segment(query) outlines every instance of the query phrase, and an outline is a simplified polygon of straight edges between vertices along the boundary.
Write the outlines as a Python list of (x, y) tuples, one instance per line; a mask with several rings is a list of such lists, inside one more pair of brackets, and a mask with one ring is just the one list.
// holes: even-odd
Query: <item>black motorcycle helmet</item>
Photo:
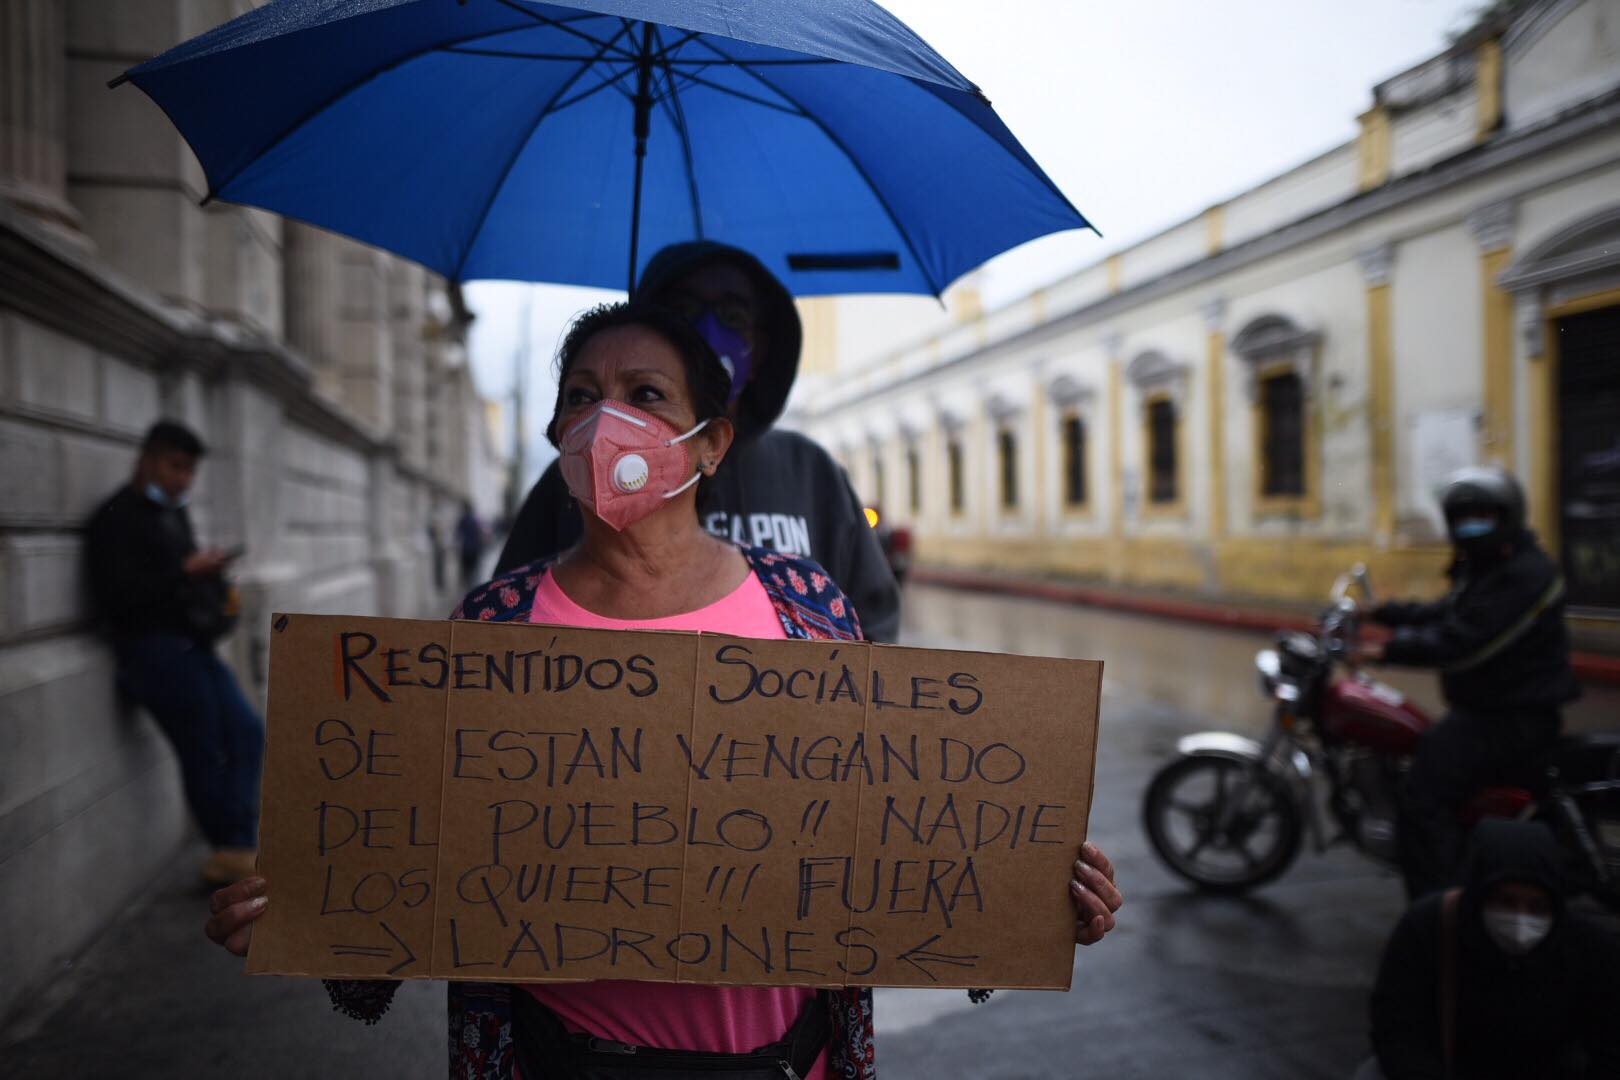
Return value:
[(1449, 537), (1460, 551), (1472, 557), (1489, 555), (1518, 540), (1525, 528), (1526, 505), (1522, 488), (1510, 472), (1497, 466), (1471, 466), (1452, 472), (1443, 483), (1439, 495)]

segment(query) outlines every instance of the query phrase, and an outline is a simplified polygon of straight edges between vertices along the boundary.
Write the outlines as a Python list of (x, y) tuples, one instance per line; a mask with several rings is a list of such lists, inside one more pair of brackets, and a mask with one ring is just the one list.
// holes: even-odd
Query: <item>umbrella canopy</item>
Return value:
[(454, 280), (505, 279), (619, 287), (648, 255), (672, 241), (712, 238), (752, 251), (798, 295), (861, 292), (940, 293), (952, 280), (996, 254), (1041, 235), (1088, 225), (1001, 122), (981, 93), (909, 29), (870, 0), (586, 0), (566, 6), (517, 0), (276, 0), (132, 69), (125, 75), (164, 109), (197, 154), (213, 197), (272, 210), (398, 253)]

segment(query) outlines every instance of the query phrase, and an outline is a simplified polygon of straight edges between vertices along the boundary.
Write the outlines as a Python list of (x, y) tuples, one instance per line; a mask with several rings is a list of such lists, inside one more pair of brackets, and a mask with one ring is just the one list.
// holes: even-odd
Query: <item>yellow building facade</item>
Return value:
[(1320, 599), (1337, 571), (1362, 560), (1382, 590), (1434, 593), (1447, 553), (1433, 487), (1452, 468), (1483, 461), (1508, 465), (1526, 481), (1534, 528), (1567, 568), (1572, 603), (1591, 628), (1620, 617), (1620, 0), (1543, 0), (1472, 32), (1448, 51), (1377, 86), (1357, 139), (1005, 307), (988, 312), (960, 304), (926, 339), (859, 356), (839, 343), (884, 336), (880, 301), (821, 301), (808, 340), (819, 382), (793, 419), (843, 460), (863, 497), (912, 530), (923, 564), (1067, 576), (1217, 595), (1297, 601)]

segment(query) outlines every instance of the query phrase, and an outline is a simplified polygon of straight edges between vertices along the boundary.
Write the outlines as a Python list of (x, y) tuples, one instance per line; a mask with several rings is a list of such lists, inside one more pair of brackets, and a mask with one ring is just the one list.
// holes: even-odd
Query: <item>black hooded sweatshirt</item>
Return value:
[[(1620, 942), (1609, 929), (1565, 909), (1560, 850), (1550, 831), (1538, 823), (1489, 820), (1475, 830), (1456, 920), (1455, 1067), (1451, 1075), (1460, 1080), (1620, 1077)], [(1421, 898), (1404, 914), (1385, 949), (1371, 1001), (1372, 1042), (1386, 1080), (1442, 1080), (1446, 1077), (1440, 1016), (1442, 894)], [(1485, 933), (1480, 903), (1492, 885), (1506, 881), (1530, 882), (1544, 886), (1554, 897), (1555, 911), (1552, 933), (1524, 957), (1505, 954)]]
[[(756, 360), (756, 370), (733, 411), (737, 440), (710, 485), (698, 513), (707, 531), (740, 543), (808, 557), (821, 564), (853, 603), (867, 639), (894, 642), (899, 631), (899, 590), (882, 549), (844, 472), (820, 446), (801, 434), (771, 428), (785, 405), (797, 372), (803, 332), (791, 295), (755, 258), (738, 249), (703, 241), (667, 246), (650, 260), (637, 287), (636, 298), (657, 297), (677, 276), (700, 264), (722, 260), (739, 266), (753, 279), (766, 323), (769, 354)], [(583, 523), (554, 461), (531, 489), (515, 519), (497, 564), (497, 573), (564, 551), (581, 537)]]
[(1374, 619), (1396, 629), (1384, 649), (1385, 662), (1440, 668), (1443, 693), (1450, 704), (1485, 713), (1556, 709), (1581, 694), (1570, 664), (1570, 649), (1564, 618), (1561, 577), (1556, 565), (1542, 550), (1527, 530), (1492, 556), (1458, 557), (1448, 571), (1453, 587), (1446, 597), (1431, 603), (1388, 603), (1374, 610)]

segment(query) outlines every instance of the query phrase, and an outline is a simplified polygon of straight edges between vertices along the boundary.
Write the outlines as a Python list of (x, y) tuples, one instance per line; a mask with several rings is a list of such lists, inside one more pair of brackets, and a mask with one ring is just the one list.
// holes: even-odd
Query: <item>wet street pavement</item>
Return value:
[[(1152, 773), (1186, 733), (1212, 728), (1260, 735), (1271, 719), (1257, 688), (1252, 659), (1268, 636), (1078, 607), (930, 588), (911, 588), (906, 598), (906, 641), (912, 644), (1101, 659), (1105, 662), (1098, 759), (1090, 835), (1113, 859), (1126, 902), (1117, 927), (1101, 945), (1078, 950), (1071, 992), (999, 992), (984, 1006), (971, 1006), (964, 995), (938, 991), (878, 991), (879, 1056), (889, 1077), (957, 1076), (1003, 1080), (1071, 1077), (1146, 1078), (1348, 1078), (1368, 1054), (1366, 1002), (1383, 941), (1403, 907), (1397, 876), (1343, 846), (1318, 857), (1307, 847), (1284, 877), (1244, 899), (1196, 895), (1155, 861), (1139, 823), (1140, 798)], [(1620, 715), (1620, 692), (1594, 691), (1567, 716), (1569, 730), (1592, 730)], [(1432, 675), (1383, 672), (1426, 710), (1440, 707)]]
[[(1114, 859), (1127, 901), (1117, 929), (1099, 946), (1078, 951), (1072, 992), (998, 992), (986, 1005), (972, 1006), (963, 991), (878, 991), (879, 1060), (887, 1080), (936, 1078), (1347, 1078), (1366, 1055), (1366, 997), (1383, 939), (1402, 908), (1396, 876), (1343, 847), (1303, 856), (1280, 880), (1246, 899), (1194, 895), (1154, 861), (1138, 823), (1139, 799), (1151, 773), (1184, 733), (1212, 727), (1258, 734), (1270, 719), (1255, 687), (1252, 658), (1267, 636), (1034, 601), (913, 587), (906, 600), (906, 641), (911, 644), (1103, 659), (1106, 667), (1091, 837)], [(201, 937), (206, 894), (192, 883), (201, 850), (190, 850), (88, 951), (0, 1034), (0, 1077), (444, 1077), (443, 984), (407, 983), (390, 1015), (372, 1028), (331, 1013), (322, 990), (305, 980), (243, 977), (239, 965)], [(1620, 692), (1594, 692), (1569, 715), (1571, 730), (1590, 730), (1620, 715)], [(1392, 679), (1427, 708), (1437, 704), (1431, 677), (1419, 674)]]

